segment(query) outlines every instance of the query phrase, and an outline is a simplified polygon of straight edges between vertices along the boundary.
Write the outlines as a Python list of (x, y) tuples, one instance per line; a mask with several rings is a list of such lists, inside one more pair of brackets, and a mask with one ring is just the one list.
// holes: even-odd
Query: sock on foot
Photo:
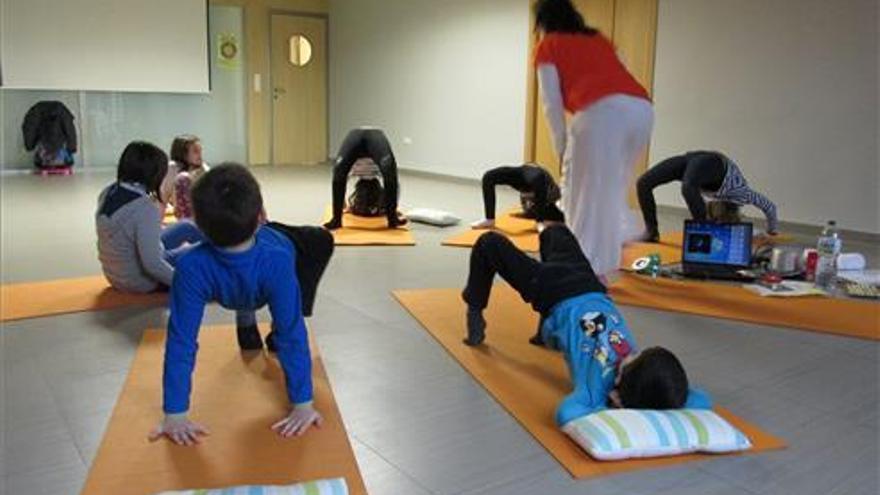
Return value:
[(243, 350), (261, 350), (263, 347), (263, 342), (257, 325), (250, 325), (252, 326), (240, 327), (237, 328), (237, 335), (239, 347)]
[(484, 220), (479, 220), (471, 223), (471, 229), (486, 229), (494, 227), (495, 221), (494, 219), (482, 219)]
[(644, 242), (654, 243), (658, 243), (660, 240), (660, 235), (658, 231), (647, 230), (642, 236), (641, 240)]
[(467, 325), (468, 335), (463, 341), (466, 345), (473, 346), (479, 346), (485, 339), (485, 333), (486, 323), (481, 310), (472, 308), (469, 308), (467, 312)]
[(338, 229), (342, 227), (342, 223), (341, 219), (335, 219), (335, 218), (323, 224), (323, 227), (328, 230), (334, 230)]
[(393, 217), (388, 217), (388, 224), (389, 228), (396, 228), (401, 226), (405, 226), (409, 221), (404, 215), (399, 212)]

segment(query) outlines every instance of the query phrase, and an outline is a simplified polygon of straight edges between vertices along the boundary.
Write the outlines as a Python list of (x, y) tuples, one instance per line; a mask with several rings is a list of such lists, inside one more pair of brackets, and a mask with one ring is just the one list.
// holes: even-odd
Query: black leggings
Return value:
[(506, 237), (495, 232), (487, 232), (479, 238), (471, 253), (468, 280), (462, 296), (470, 308), (482, 310), (487, 306), (495, 274), (499, 275), (515, 289), (525, 301), (531, 304), (535, 310), (545, 316), (553, 306), (566, 299), (589, 292), (606, 292), (606, 288), (597, 277), (574, 236), (568, 228), (562, 225), (554, 225), (545, 229), (540, 236), (541, 261), (536, 260), (520, 250)]
[(305, 317), (311, 317), (319, 283), (334, 251), (334, 238), (328, 231), (322, 228), (309, 226), (291, 226), (270, 221), (266, 226), (283, 234), (291, 240), (296, 250), (296, 272), (300, 288), (302, 310)]
[(362, 158), (371, 158), (379, 168), (383, 181), (385, 210), (390, 223), (397, 222), (397, 212), (399, 191), (396, 161), (389, 142), (383, 131), (376, 129), (354, 129), (348, 133), (339, 150), (334, 168), (332, 188), (333, 202), (333, 221), (337, 222), (341, 221), (348, 177), (355, 162)]
[(521, 193), (525, 192), (534, 193), (535, 219), (540, 222), (546, 219), (562, 221), (561, 214), (553, 203), (559, 198), (550, 198), (548, 195), (551, 189), (557, 189), (555, 183), (549, 174), (536, 166), (528, 165), (521, 166), (504, 166), (495, 168), (488, 171), (482, 176), (482, 188), (484, 204), (485, 218), (494, 220), (496, 216), (496, 200), (495, 187), (499, 185), (508, 185)]
[(638, 198), (647, 230), (651, 233), (659, 232), (653, 189), (663, 184), (678, 180), (682, 182), (681, 191), (693, 219), (700, 221), (706, 221), (706, 206), (702, 196), (702, 191), (715, 192), (721, 187), (727, 171), (726, 165), (720, 154), (708, 152), (691, 152), (669, 158), (648, 169), (637, 181)]

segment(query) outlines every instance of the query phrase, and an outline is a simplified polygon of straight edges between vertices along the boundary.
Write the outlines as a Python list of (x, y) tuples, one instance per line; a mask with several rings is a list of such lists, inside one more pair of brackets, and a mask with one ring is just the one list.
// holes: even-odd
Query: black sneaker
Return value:
[(238, 343), (241, 350), (261, 350), (263, 347), (263, 342), (257, 325), (250, 326), (237, 328), (237, 333)]

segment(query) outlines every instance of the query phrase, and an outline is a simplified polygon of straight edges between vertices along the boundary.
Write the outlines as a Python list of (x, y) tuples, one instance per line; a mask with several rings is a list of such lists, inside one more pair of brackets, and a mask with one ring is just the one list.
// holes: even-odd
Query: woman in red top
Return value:
[[(539, 0), (536, 5), (536, 29), (542, 36), (536, 50), (535, 61), (546, 115), (553, 137), (553, 143), (563, 165), (562, 196), (563, 207), (568, 223), (597, 274), (608, 276), (618, 268), (623, 243), (639, 234), (637, 215), (627, 207), (626, 192), (636, 162), (648, 144), (653, 124), (653, 109), (647, 92), (627, 70), (617, 56), (611, 42), (596, 30), (587, 25), (570, 0)], [(564, 114), (566, 110), (573, 115), (567, 131)]]

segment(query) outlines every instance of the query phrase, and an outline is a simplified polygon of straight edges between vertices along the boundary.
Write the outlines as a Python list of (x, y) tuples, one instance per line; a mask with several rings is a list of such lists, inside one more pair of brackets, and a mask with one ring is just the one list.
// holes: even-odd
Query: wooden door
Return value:
[(272, 164), (314, 164), (326, 161), (328, 156), (327, 79), (327, 22), (325, 18), (317, 17), (276, 14), (271, 16), (271, 76), (273, 104), (272, 109)]
[[(587, 24), (597, 29), (613, 41), (627, 67), (648, 90), (652, 92), (657, 14), (657, 0), (573, 0), (575, 5), (584, 17)], [(533, 64), (530, 57), (529, 66), (529, 83), (527, 107), (527, 129), (525, 157), (527, 161), (534, 161), (549, 169), (555, 176), (559, 176), (561, 165), (552, 144), (551, 134), (545, 118)], [(636, 174), (640, 174), (646, 167), (646, 157), (637, 166)], [(536, 36), (532, 33), (532, 48), (537, 42)], [(533, 57), (533, 49), (529, 56)]]

